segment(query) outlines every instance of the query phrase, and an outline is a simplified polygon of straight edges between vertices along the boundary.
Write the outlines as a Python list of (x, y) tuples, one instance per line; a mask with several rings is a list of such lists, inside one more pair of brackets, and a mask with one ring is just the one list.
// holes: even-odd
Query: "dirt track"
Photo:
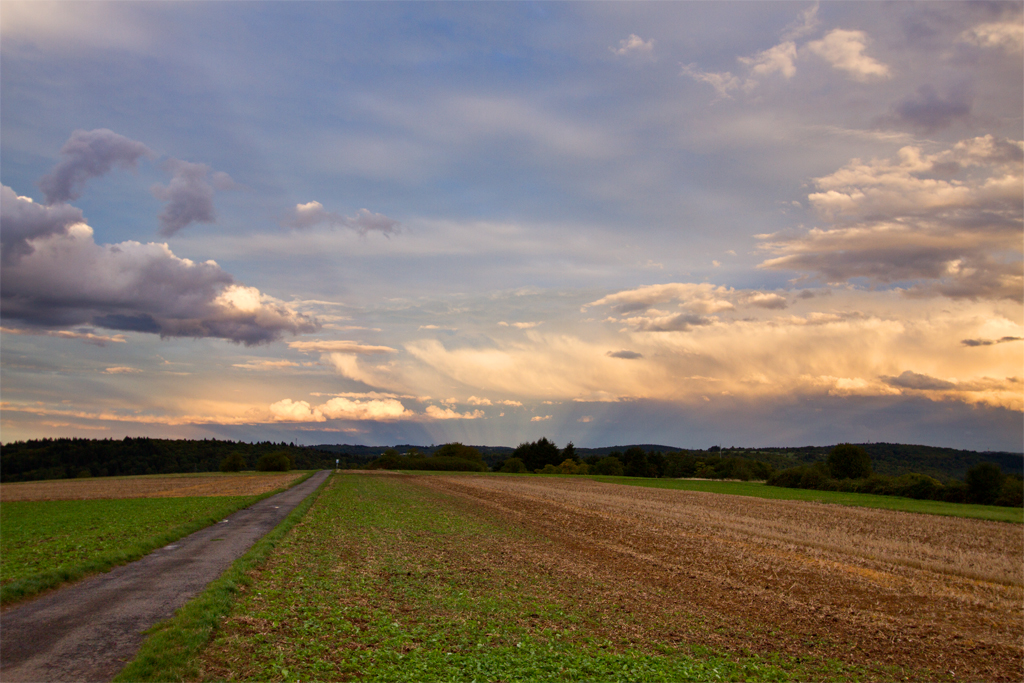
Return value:
[(227, 521), (203, 529), (139, 560), (0, 612), (0, 679), (5, 683), (17, 681), (109, 681), (134, 655), (144, 638), (143, 631), (165, 619), (222, 573), (329, 476), (325, 470), (294, 487), (231, 515)]
[(541, 534), (548, 544), (521, 544), (519, 562), (583, 579), (597, 578), (618, 592), (594, 597), (616, 610), (630, 610), (637, 618), (635, 628), (657, 638), (703, 644), (725, 649), (822, 655), (854, 663), (923, 669), (962, 680), (1024, 680), (1024, 564), (1024, 541), (1020, 525), (857, 508), (604, 484), (582, 479), (417, 476), (411, 481), (455, 496)]

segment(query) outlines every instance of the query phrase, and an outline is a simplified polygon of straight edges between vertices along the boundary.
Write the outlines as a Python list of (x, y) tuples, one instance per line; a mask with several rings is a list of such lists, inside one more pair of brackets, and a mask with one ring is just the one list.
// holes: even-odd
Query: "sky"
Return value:
[(1024, 4), (977, 2), (660, 2), (654, 3), (4, 2), (0, 13), (0, 439), (139, 436), (380, 445), (462, 443), (512, 446), (542, 437), (583, 447), (646, 443), (692, 448), (894, 442), (1021, 452), (1024, 429), (1024, 57)]

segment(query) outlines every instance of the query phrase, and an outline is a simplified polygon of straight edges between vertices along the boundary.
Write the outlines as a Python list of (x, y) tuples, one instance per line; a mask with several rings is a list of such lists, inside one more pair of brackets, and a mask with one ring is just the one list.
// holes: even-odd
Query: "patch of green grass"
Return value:
[[(31, 596), (48, 589), (139, 559), (150, 552), (212, 524), (239, 510), (280, 491), (280, 489), (260, 495), (208, 497), (109, 499), (57, 501), (5, 501), (0, 507), (0, 604), (5, 604)], [(293, 485), (310, 477), (311, 473), (288, 484)]]
[(239, 587), (238, 601), (204, 653), (171, 669), (130, 665), (116, 680), (417, 680), (459, 681), (590, 680), (643, 681), (724, 680), (854, 680), (887, 678), (877, 670), (871, 671), (811, 655), (798, 659), (775, 654), (738, 656), (692, 648), (682, 642), (642, 636), (644, 627), (630, 614), (608, 615), (609, 606), (594, 598), (604, 586), (564, 586), (564, 577), (535, 566), (525, 567), (505, 557), (517, 541), (533, 541), (525, 531), (473, 513), (453, 499), (420, 488), (397, 477), (336, 475), (320, 494), (316, 504), (248, 584), (234, 578)]
[(760, 482), (747, 482), (600, 476), (587, 475), (593, 480), (617, 484), (747, 496), (771, 499), (806, 501), (855, 506), (1006, 522), (1024, 523), (1024, 509), (985, 505), (954, 503), (870, 494), (798, 489), (770, 486)]
[(154, 626), (148, 631), (149, 636), (134, 659), (115, 677), (114, 682), (169, 681), (196, 680), (198, 676), (197, 655), (209, 641), (212, 632), (232, 607), (239, 591), (252, 583), (250, 572), (264, 563), (280, 541), (305, 514), (317, 499), (322, 486), (300, 503), (280, 524), (262, 538), (244, 555), (234, 562), (222, 576), (208, 585), (204, 592), (179, 609), (172, 618)]

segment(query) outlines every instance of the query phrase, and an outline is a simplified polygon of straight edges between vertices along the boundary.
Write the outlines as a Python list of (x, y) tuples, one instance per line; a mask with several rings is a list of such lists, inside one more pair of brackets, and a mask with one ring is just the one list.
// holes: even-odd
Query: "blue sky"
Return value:
[(543, 436), (584, 446), (649, 442), (689, 447), (895, 441), (984, 449), (1021, 449), (1024, 355), (1022, 297), (1022, 3), (5, 3), (0, 18), (0, 174), (3, 183), (2, 438), (141, 435), (332, 443), (518, 443)]

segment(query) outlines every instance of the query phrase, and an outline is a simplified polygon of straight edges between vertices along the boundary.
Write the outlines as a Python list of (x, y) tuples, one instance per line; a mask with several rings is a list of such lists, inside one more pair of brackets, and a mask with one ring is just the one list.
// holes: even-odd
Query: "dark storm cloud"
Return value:
[(10, 187), (0, 185), (0, 223), (3, 227), (0, 231), (0, 248), (2, 248), (2, 261), (4, 265), (10, 264), (20, 256), (31, 253), (34, 249), (29, 240), (56, 234), (65, 234), (69, 227), (84, 220), (81, 210), (66, 204), (51, 206), (42, 205), (20, 198)]
[(135, 141), (106, 129), (98, 129), (93, 131), (75, 130), (59, 152), (63, 158), (49, 173), (40, 178), (38, 185), (45, 195), (47, 204), (70, 201), (78, 198), (86, 181), (105, 174), (115, 166), (123, 168), (134, 168), (141, 157), (152, 158), (155, 154), (142, 143)]
[[(72, 225), (37, 236), (30, 246), (0, 269), (0, 313), (5, 321), (16, 320), (34, 327), (49, 328), (89, 325), (110, 329), (158, 334), (164, 337), (215, 337), (250, 345), (272, 341), (287, 333), (311, 332), (318, 328), (316, 321), (262, 296), (257, 289), (240, 285), (213, 261), (198, 263), (175, 256), (166, 244), (130, 242), (108, 245), (95, 244), (91, 228), (75, 219)], [(7, 215), (31, 214), (34, 204), (5, 191), (3, 208), (5, 238), (8, 225)], [(62, 207), (48, 207), (49, 212)]]

